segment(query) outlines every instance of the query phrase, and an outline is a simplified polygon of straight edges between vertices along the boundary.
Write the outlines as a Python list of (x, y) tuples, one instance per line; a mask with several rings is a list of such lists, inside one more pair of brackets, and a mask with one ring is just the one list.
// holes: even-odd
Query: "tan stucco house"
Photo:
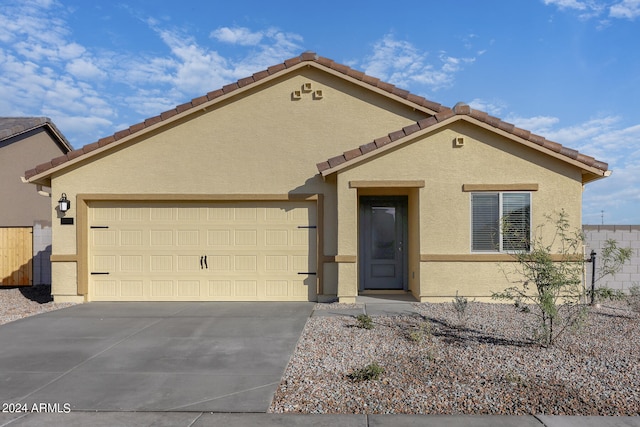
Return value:
[(24, 171), (34, 165), (65, 154), (72, 150), (67, 140), (50, 119), (45, 117), (0, 117), (0, 286), (22, 286), (34, 284), (51, 284), (51, 267), (49, 261), (51, 249), (51, 203), (48, 197), (48, 188), (38, 188), (40, 194), (34, 190), (34, 186), (26, 186), (21, 181)]
[[(522, 239), (553, 210), (563, 207), (576, 227), (580, 226), (583, 185), (608, 175), (607, 164), (461, 104), (450, 109), (313, 53), (307, 52), (153, 117), (25, 172), (29, 182), (52, 187), (53, 243), (53, 294), (57, 301), (327, 300), (338, 297), (341, 302), (353, 302), (360, 293), (411, 293), (418, 301), (449, 300), (456, 293), (481, 299), (507, 284), (498, 264), (512, 259), (508, 252), (522, 248)], [(63, 192), (71, 199), (71, 209), (61, 215), (55, 203)], [(514, 233), (501, 233), (498, 224), (505, 215), (517, 226)]]

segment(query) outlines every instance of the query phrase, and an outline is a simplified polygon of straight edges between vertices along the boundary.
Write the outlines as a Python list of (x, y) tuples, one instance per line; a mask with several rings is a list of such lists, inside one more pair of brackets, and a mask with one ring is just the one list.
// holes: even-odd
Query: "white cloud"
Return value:
[(211, 36), (219, 41), (227, 43), (238, 44), (244, 46), (254, 46), (260, 43), (264, 36), (262, 32), (253, 32), (247, 28), (243, 27), (236, 27), (232, 28), (226, 27), (222, 27), (211, 32)]
[(622, 118), (613, 116), (597, 117), (578, 124), (563, 127), (559, 118), (547, 116), (526, 118), (513, 116), (508, 120), (519, 126), (539, 134), (550, 140), (555, 141), (609, 164), (609, 169), (613, 171), (610, 177), (588, 184), (585, 188), (583, 208), (583, 223), (594, 224), (601, 222), (601, 211), (605, 210), (605, 223), (625, 224), (638, 222), (636, 208), (640, 203), (640, 134), (640, 124), (621, 126)]
[(66, 65), (66, 71), (80, 79), (97, 79), (106, 77), (106, 73), (100, 69), (97, 65), (86, 59), (82, 59), (78, 58), (73, 60)]
[(613, 18), (623, 18), (627, 19), (632, 20), (640, 16), (640, 0), (624, 0), (617, 4), (612, 5), (609, 10), (609, 15)]
[(562, 9), (568, 9), (583, 10), (587, 9), (587, 5), (583, 2), (578, 0), (543, 0), (545, 5), (554, 5)]
[(597, 0), (543, 0), (544, 5), (552, 5), (557, 7), (561, 10), (570, 10), (578, 12), (578, 16), (582, 19), (587, 19), (600, 17), (599, 28), (603, 28), (610, 25), (611, 21), (601, 16), (606, 15), (611, 18), (634, 20), (640, 16), (640, 0), (617, 0), (613, 1)]
[(503, 101), (498, 100), (494, 100), (490, 101), (477, 98), (469, 102), (468, 105), (473, 109), (485, 112), (496, 117), (500, 117), (506, 105)]
[(412, 84), (418, 84), (427, 86), (434, 90), (449, 87), (453, 84), (455, 74), (461, 71), (465, 65), (474, 62), (475, 58), (454, 57), (444, 52), (440, 52), (434, 64), (428, 62), (428, 52), (422, 52), (409, 42), (395, 39), (391, 34), (385, 36), (373, 46), (374, 53), (363, 61), (361, 65), (365, 73), (401, 87), (406, 87)]
[(237, 58), (225, 57), (210, 46), (201, 44), (188, 34), (161, 26), (161, 21), (152, 18), (139, 20), (147, 23), (167, 48), (165, 52), (114, 52), (92, 49), (74, 40), (67, 20), (73, 12), (54, 0), (9, 0), (0, 10), (0, 93), (0, 115), (49, 115), (73, 144), (83, 145), (119, 129), (115, 124), (127, 123), (132, 124), (234, 81), (300, 53), (302, 37), (273, 28), (255, 31), (247, 28), (231, 28), (223, 27), (213, 31), (211, 41), (236, 44)]

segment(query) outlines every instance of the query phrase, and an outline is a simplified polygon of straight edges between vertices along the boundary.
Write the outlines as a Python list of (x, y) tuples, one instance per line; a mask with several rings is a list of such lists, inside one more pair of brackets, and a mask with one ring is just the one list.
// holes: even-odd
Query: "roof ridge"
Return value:
[(456, 116), (467, 116), (501, 130), (555, 152), (586, 165), (607, 172), (608, 164), (567, 147), (509, 123), (482, 111), (473, 109), (465, 103), (459, 101), (452, 109), (444, 108), (434, 116), (423, 119), (415, 123), (381, 137), (361, 146), (338, 155), (316, 165), (319, 172), (324, 172), (363, 155), (378, 149), (392, 142), (399, 140), (419, 131)]
[(297, 56), (246, 77), (225, 85), (202, 96), (194, 98), (190, 101), (179, 105), (156, 116), (150, 117), (139, 123), (129, 126), (129, 128), (120, 130), (111, 135), (102, 138), (97, 141), (85, 145), (62, 156), (55, 158), (48, 162), (38, 165), (33, 169), (26, 171), (24, 175), (27, 179), (74, 159), (85, 155), (97, 149), (110, 144), (170, 118), (227, 94), (293, 67), (304, 62), (314, 62), (330, 69), (399, 97), (417, 105), (434, 111), (438, 113), (450, 109), (438, 103), (428, 100), (421, 96), (416, 95), (345, 65), (340, 64), (328, 58), (319, 56), (315, 52), (307, 51)]

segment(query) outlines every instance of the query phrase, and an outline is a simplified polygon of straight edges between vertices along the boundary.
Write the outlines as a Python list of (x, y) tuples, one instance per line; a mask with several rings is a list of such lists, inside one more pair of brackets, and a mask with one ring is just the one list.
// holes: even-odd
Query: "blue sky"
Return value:
[(76, 149), (224, 85), (310, 50), (452, 108), (458, 100), (608, 163), (613, 176), (585, 187), (582, 222), (590, 224), (640, 224), (640, 0), (542, 0), (374, 1), (359, 2), (238, 1), (93, 0), (3, 0), (0, 9), (0, 116), (50, 116)]

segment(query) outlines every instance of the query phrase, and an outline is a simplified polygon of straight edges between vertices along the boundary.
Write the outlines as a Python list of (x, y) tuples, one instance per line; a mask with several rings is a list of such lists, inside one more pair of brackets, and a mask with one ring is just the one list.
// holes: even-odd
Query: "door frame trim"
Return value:
[[(358, 223), (357, 230), (358, 252), (357, 261), (358, 283), (358, 292), (377, 291), (387, 292), (401, 291), (405, 292), (409, 290), (408, 285), (409, 259), (408, 261), (409, 233), (409, 196), (400, 194), (396, 195), (380, 195), (370, 194), (362, 195), (358, 194)], [(363, 225), (363, 209), (367, 199), (371, 200), (390, 201), (402, 204), (402, 231), (403, 249), (401, 265), (402, 267), (402, 289), (367, 289), (364, 287), (366, 259), (362, 245), (363, 239), (362, 229)]]

